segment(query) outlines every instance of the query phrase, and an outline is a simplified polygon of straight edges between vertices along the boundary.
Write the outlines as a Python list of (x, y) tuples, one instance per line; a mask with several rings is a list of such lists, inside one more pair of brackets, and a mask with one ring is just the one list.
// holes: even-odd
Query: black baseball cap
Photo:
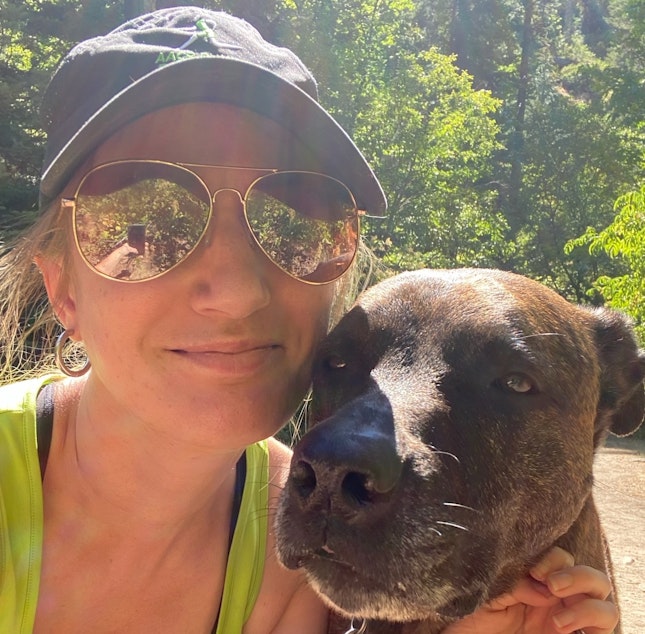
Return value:
[(264, 40), (257, 30), (245, 21), (227, 14), (190, 6), (180, 6), (161, 10), (135, 18), (107, 34), (80, 43), (69, 52), (54, 74), (46, 90), (41, 110), (44, 127), (48, 135), (40, 188), (40, 206), (42, 210), (59, 195), (74, 171), (96, 147), (122, 126), (148, 113), (165, 107), (191, 102), (221, 102), (248, 109), (275, 121), (299, 138), (316, 156), (325, 172), (343, 181), (351, 189), (359, 207), (370, 215), (384, 216), (387, 205), (383, 190), (366, 160), (344, 130), (319, 103), (315, 79), (297, 56), (288, 49), (275, 46)]

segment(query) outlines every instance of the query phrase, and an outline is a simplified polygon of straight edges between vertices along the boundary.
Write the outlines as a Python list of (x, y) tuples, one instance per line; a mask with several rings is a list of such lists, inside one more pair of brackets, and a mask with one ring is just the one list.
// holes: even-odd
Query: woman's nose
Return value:
[(198, 256), (194, 262), (195, 280), (192, 297), (193, 304), (196, 310), (203, 312), (217, 311), (233, 318), (244, 318), (265, 307), (270, 302), (270, 292), (267, 272), (267, 268), (273, 266), (257, 246), (245, 221), (242, 198), (237, 191), (230, 189), (217, 191), (214, 197), (212, 216)]

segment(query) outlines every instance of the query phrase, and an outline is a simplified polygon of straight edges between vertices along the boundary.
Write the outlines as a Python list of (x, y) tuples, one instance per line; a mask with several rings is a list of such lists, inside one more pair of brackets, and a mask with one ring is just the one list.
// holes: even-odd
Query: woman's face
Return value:
[[(74, 250), (70, 284), (57, 311), (66, 328), (74, 329), (74, 337), (84, 342), (93, 366), (87, 384), (93, 397), (117, 415), (134, 416), (161, 432), (224, 448), (237, 448), (271, 435), (286, 422), (308, 387), (313, 349), (326, 332), (334, 285), (313, 286), (294, 279), (277, 268), (256, 247), (244, 221), (242, 205), (236, 193), (227, 189), (217, 194), (206, 238), (185, 261), (159, 278), (132, 284), (109, 280), (92, 271)], [(315, 169), (315, 165), (291, 135), (275, 123), (244, 110), (220, 104), (188, 104), (157, 111), (130, 124), (102, 144), (71, 181), (63, 196), (71, 196), (84, 173), (95, 165), (119, 159), (152, 159), (199, 164), (265, 168)], [(212, 192), (232, 187), (243, 192), (261, 173), (251, 170), (199, 170), (199, 174)], [(49, 288), (50, 296), (55, 296), (56, 288)]]

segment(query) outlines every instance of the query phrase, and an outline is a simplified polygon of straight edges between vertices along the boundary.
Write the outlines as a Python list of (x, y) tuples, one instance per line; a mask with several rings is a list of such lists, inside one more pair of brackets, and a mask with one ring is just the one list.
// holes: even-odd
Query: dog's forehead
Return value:
[[(365, 312), (371, 323), (376, 323), (381, 319), (391, 320), (392, 313), (400, 313), (403, 318), (419, 313), (424, 315), (424, 319), (441, 314), (453, 317), (461, 315), (465, 316), (476, 310), (482, 320), (499, 305), (499, 297), (491, 297), (492, 286), (467, 279), (446, 277), (437, 272), (416, 271), (412, 274), (405, 273), (384, 282), (370, 289), (359, 299), (358, 304)], [(513, 299), (509, 296), (504, 298), (506, 304)]]
[(414, 319), (418, 314), (424, 320), (445, 321), (448, 317), (452, 324), (475, 324), (481, 327), (498, 324), (502, 321), (521, 319), (528, 328), (534, 322), (541, 327), (552, 324), (567, 323), (570, 312), (578, 312), (577, 308), (546, 287), (525, 277), (500, 271), (483, 269), (459, 269), (455, 270), (422, 270), (404, 273), (383, 282), (370, 289), (359, 299), (358, 304), (365, 314), (366, 322), (377, 327), (382, 320), (391, 323), (393, 314), (405, 321)]
[(587, 319), (582, 310), (543, 285), (519, 275), (495, 270), (459, 269), (455, 270), (421, 270), (402, 274), (378, 284), (361, 297), (348, 332), (356, 331), (356, 320), (362, 322), (365, 340), (373, 341), (376, 334), (379, 342), (399, 349), (423, 345), (427, 352), (432, 348), (448, 350), (456, 347), (462, 356), (487, 350), (493, 345), (535, 360), (551, 351), (558, 354), (590, 357), (593, 343), (590, 329), (586, 327)]

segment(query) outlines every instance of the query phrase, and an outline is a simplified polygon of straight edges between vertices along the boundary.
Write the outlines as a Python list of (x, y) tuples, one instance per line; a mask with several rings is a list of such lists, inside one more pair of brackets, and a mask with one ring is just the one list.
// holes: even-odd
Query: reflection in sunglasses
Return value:
[[(109, 278), (124, 281), (141, 281), (157, 277), (178, 265), (196, 248), (205, 232), (212, 213), (214, 195), (197, 174), (181, 165), (158, 161), (130, 160), (105, 164), (94, 168), (81, 180), (74, 199), (63, 203), (73, 205), (75, 238), (79, 251), (90, 267)], [(310, 283), (327, 283), (336, 279), (348, 269), (356, 253), (359, 237), (359, 213), (351, 193), (342, 183), (326, 175), (310, 172), (285, 172), (273, 171), (255, 180), (243, 195), (245, 216), (250, 230), (261, 250), (278, 266), (290, 275)]]

